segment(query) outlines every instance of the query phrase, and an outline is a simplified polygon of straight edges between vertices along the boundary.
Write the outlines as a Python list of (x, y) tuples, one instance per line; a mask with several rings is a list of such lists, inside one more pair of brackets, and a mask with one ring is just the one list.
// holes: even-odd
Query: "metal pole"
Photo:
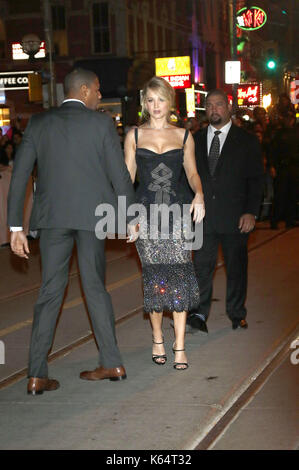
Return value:
[[(232, 44), (231, 42), (232, 48), (232, 60), (235, 61), (237, 60), (237, 27), (236, 22), (237, 4), (237, 0), (233, 0), (232, 3)], [(238, 84), (233, 84), (232, 89), (233, 101), (232, 112), (233, 110), (233, 115), (235, 115), (238, 109), (237, 96), (237, 92)]]
[(49, 103), (51, 107), (56, 107), (56, 87), (55, 72), (52, 54), (53, 54), (52, 31), (52, 20), (49, 0), (41, 0), (43, 8), (44, 16), (44, 29), (45, 33), (46, 45), (49, 57), (49, 71), (50, 75), (49, 98)]

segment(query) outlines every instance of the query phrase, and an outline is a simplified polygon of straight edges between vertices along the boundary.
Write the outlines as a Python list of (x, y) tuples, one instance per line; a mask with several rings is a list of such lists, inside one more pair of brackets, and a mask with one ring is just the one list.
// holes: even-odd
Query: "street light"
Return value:
[(22, 49), (25, 54), (29, 55), (29, 62), (33, 62), (34, 60), (34, 56), (38, 53), (40, 49), (41, 41), (37, 35), (33, 34), (27, 34), (22, 38), (21, 45)]

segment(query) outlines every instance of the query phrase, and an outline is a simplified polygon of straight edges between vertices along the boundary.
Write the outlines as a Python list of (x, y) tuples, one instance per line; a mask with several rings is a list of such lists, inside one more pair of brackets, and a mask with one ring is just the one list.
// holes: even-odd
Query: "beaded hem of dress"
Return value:
[(198, 307), (200, 299), (198, 286), (194, 275), (194, 271), (192, 263), (188, 263), (169, 264), (161, 264), (143, 265), (144, 310), (146, 313), (167, 311), (171, 312), (174, 311), (178, 312), (189, 311)]

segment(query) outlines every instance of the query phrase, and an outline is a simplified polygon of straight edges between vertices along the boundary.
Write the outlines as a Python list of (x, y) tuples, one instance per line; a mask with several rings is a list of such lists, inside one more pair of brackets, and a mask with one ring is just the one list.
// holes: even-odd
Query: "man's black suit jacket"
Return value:
[(241, 215), (248, 213), (258, 216), (263, 193), (263, 169), (260, 145), (256, 137), (236, 126), (232, 125), (226, 138), (213, 176), (210, 175), (208, 163), (207, 140), (207, 128), (197, 132), (194, 136), (197, 167), (202, 183), (205, 203), (206, 214), (204, 220), (204, 233), (210, 233), (214, 232), (221, 233), (239, 233), (238, 224)]
[(94, 231), (98, 219), (95, 215), (95, 208), (101, 203), (108, 203), (116, 207), (117, 196), (127, 196), (127, 206), (135, 201), (133, 186), (124, 160), (118, 137), (111, 118), (104, 114), (92, 111), (79, 102), (69, 101), (60, 107), (31, 117), (16, 155), (8, 199), (8, 226), (23, 226), (23, 206), (27, 182), (36, 160), (38, 177), (30, 224), (32, 230), (43, 228), (67, 228)]

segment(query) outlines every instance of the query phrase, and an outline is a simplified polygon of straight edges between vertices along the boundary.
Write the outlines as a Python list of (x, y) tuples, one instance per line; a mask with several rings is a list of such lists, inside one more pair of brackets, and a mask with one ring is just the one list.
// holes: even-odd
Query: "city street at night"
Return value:
[(132, 469), (158, 465), (204, 465), (203, 460), (230, 455), (222, 451), (240, 451), (243, 466), (252, 450), (256, 467), (265, 451), (281, 455), (285, 462), (299, 447), (299, 100), (299, 0), (40, 0), (0, 0), (0, 451), (24, 457), (23, 464), (36, 455), (25, 451), (57, 451), (68, 459), (69, 451), (98, 451), (98, 465), (126, 465)]

